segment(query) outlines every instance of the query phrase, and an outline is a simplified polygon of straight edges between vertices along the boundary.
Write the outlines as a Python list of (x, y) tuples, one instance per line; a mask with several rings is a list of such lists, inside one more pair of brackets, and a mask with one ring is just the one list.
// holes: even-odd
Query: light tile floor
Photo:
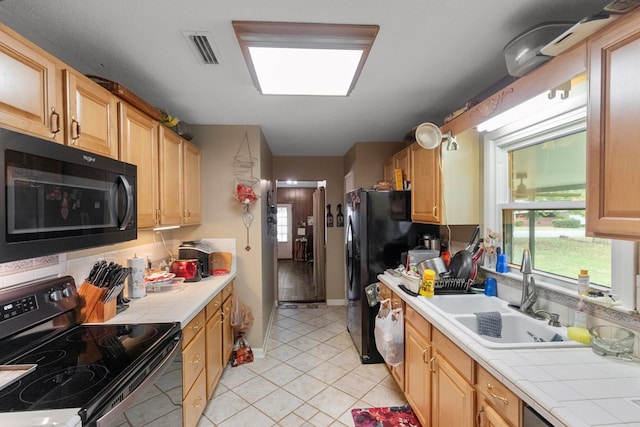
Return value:
[(406, 401), (397, 384), (384, 364), (362, 364), (346, 327), (346, 308), (320, 305), (316, 308), (278, 308), (269, 338), (266, 357), (254, 359), (252, 363), (226, 368), (212, 399), (208, 404), (199, 423), (199, 427), (247, 427), (279, 426), (286, 427), (314, 426), (318, 427), (353, 426), (351, 409), (357, 408), (407, 405)]

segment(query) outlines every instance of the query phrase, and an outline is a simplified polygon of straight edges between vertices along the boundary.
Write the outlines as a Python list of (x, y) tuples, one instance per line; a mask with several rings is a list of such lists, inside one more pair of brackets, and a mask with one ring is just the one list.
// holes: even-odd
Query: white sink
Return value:
[(566, 328), (562, 327), (555, 327), (548, 325), (547, 320), (538, 320), (514, 311), (512, 314), (501, 314), (502, 320), (502, 326), (501, 337), (499, 338), (478, 334), (478, 323), (477, 318), (474, 314), (453, 316), (453, 319), (463, 325), (471, 332), (471, 336), (482, 345), (489, 348), (546, 348), (569, 347), (579, 347), (583, 345), (575, 341), (570, 340), (566, 335)]
[(509, 308), (507, 302), (494, 297), (489, 297), (482, 294), (461, 294), (457, 295), (436, 295), (431, 298), (423, 298), (423, 300), (443, 311), (449, 314), (471, 314), (477, 312), (497, 311), (501, 313), (510, 313), (514, 310)]
[[(566, 328), (550, 326), (547, 320), (539, 320), (526, 315), (513, 308), (509, 307), (507, 302), (495, 297), (490, 297), (480, 294), (462, 295), (437, 295), (431, 298), (420, 297), (421, 301), (444, 316), (463, 326), (462, 331), (485, 347), (498, 349), (578, 347), (585, 345), (567, 338)], [(502, 320), (501, 338), (497, 338), (478, 334), (478, 321), (474, 313), (496, 311), (500, 313)]]

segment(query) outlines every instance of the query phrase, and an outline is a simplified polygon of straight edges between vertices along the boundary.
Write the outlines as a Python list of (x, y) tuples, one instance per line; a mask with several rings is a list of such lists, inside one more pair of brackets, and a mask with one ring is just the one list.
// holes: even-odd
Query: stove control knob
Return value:
[(49, 299), (54, 302), (60, 301), (63, 297), (63, 294), (61, 290), (52, 290), (49, 294)]
[(74, 292), (72, 288), (68, 285), (66, 285), (62, 290), (62, 294), (65, 298), (73, 296)]

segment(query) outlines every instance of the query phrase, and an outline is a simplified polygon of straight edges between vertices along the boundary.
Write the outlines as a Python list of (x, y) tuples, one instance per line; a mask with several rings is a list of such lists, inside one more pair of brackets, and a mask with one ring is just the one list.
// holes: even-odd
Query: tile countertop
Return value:
[(207, 277), (197, 282), (184, 282), (178, 289), (161, 292), (148, 292), (145, 297), (134, 299), (129, 303), (129, 308), (104, 323), (111, 324), (138, 323), (179, 322), (183, 328), (205, 307), (207, 303), (235, 278), (235, 271), (225, 275)]
[(631, 426), (640, 427), (640, 363), (630, 362), (599, 356), (593, 353), (590, 347), (500, 350), (485, 348), (475, 341), (454, 322), (431, 309), (422, 296), (416, 297), (410, 296), (398, 287), (402, 281), (386, 273), (377, 276), (407, 303), (447, 336), (523, 400), (554, 425), (575, 427), (588, 426)]

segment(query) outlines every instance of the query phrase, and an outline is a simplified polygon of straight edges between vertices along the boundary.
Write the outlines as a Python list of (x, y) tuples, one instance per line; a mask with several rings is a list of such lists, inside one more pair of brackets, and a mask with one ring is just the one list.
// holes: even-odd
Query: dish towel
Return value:
[(474, 313), (477, 318), (478, 324), (478, 334), (496, 338), (501, 338), (502, 324), (501, 314), (495, 310), (491, 312), (480, 312)]

